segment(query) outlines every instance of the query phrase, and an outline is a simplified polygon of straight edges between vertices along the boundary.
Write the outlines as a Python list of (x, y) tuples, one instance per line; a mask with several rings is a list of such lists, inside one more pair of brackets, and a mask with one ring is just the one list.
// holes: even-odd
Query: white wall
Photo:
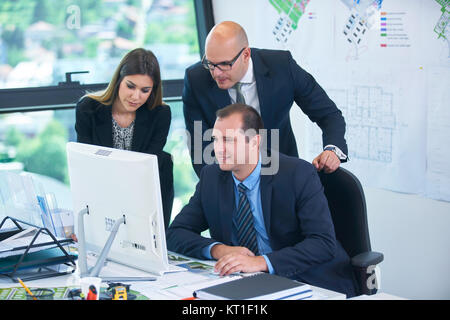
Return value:
[[(419, 196), (366, 187), (363, 185), (367, 203), (369, 228), (372, 250), (384, 253), (384, 261), (379, 265), (381, 274), (380, 291), (411, 299), (450, 299), (450, 203), (446, 202), (433, 200)], [(291, 110), (291, 121), (301, 157), (303, 157), (302, 148), (305, 124), (309, 119), (302, 113), (300, 109), (294, 106)]]
[(365, 188), (367, 202), (369, 225), (373, 250), (383, 252), (386, 260), (380, 264), (381, 276), (381, 291), (413, 299), (450, 299), (450, 235), (449, 231), (450, 223), (450, 204), (445, 202), (437, 201), (414, 195), (402, 194), (389, 191), (370, 188)]

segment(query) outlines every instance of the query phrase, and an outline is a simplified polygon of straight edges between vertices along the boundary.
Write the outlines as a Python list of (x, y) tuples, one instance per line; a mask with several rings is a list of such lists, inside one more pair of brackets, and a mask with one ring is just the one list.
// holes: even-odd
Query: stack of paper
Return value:
[[(3, 258), (16, 255), (23, 254), (30, 244), (38, 229), (31, 227), (20, 232), (0, 242), (0, 258)], [(51, 237), (43, 232), (41, 232), (36, 239), (33, 245), (40, 245), (35, 247), (30, 248), (29, 253), (43, 250), (51, 248), (56, 246), (56, 245)], [(64, 240), (64, 238), (57, 238), (57, 240)]]

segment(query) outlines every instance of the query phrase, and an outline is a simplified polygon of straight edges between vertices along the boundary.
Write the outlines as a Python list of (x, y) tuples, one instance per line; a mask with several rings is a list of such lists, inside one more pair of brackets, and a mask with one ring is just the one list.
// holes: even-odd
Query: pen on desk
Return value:
[(17, 279), (22, 286), (31, 297), (35, 300), (37, 300), (37, 299), (34, 295), (30, 290), (24, 283), (20, 278), (17, 278)]
[(97, 300), (97, 291), (95, 286), (94, 285), (90, 285), (89, 288), (88, 294), (86, 299), (89, 300)]

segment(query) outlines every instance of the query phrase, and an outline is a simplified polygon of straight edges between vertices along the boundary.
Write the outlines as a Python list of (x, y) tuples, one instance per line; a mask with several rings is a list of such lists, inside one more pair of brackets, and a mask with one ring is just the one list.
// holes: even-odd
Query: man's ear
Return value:
[(250, 59), (251, 55), (251, 51), (250, 47), (248, 47), (243, 51), (242, 55), (243, 54), (245, 62), (246, 62)]

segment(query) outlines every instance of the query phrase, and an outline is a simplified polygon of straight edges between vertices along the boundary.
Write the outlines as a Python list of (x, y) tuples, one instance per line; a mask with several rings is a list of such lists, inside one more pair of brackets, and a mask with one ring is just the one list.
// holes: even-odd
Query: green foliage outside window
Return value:
[(65, 147), (67, 140), (67, 130), (57, 121), (53, 119), (45, 128), (42, 132), (32, 139), (28, 139), (14, 127), (10, 128), (6, 136), (5, 145), (16, 147), (16, 156), (15, 161), (21, 162), (24, 166), (24, 171), (32, 172), (55, 178), (61, 182), (68, 183), (66, 155)]

